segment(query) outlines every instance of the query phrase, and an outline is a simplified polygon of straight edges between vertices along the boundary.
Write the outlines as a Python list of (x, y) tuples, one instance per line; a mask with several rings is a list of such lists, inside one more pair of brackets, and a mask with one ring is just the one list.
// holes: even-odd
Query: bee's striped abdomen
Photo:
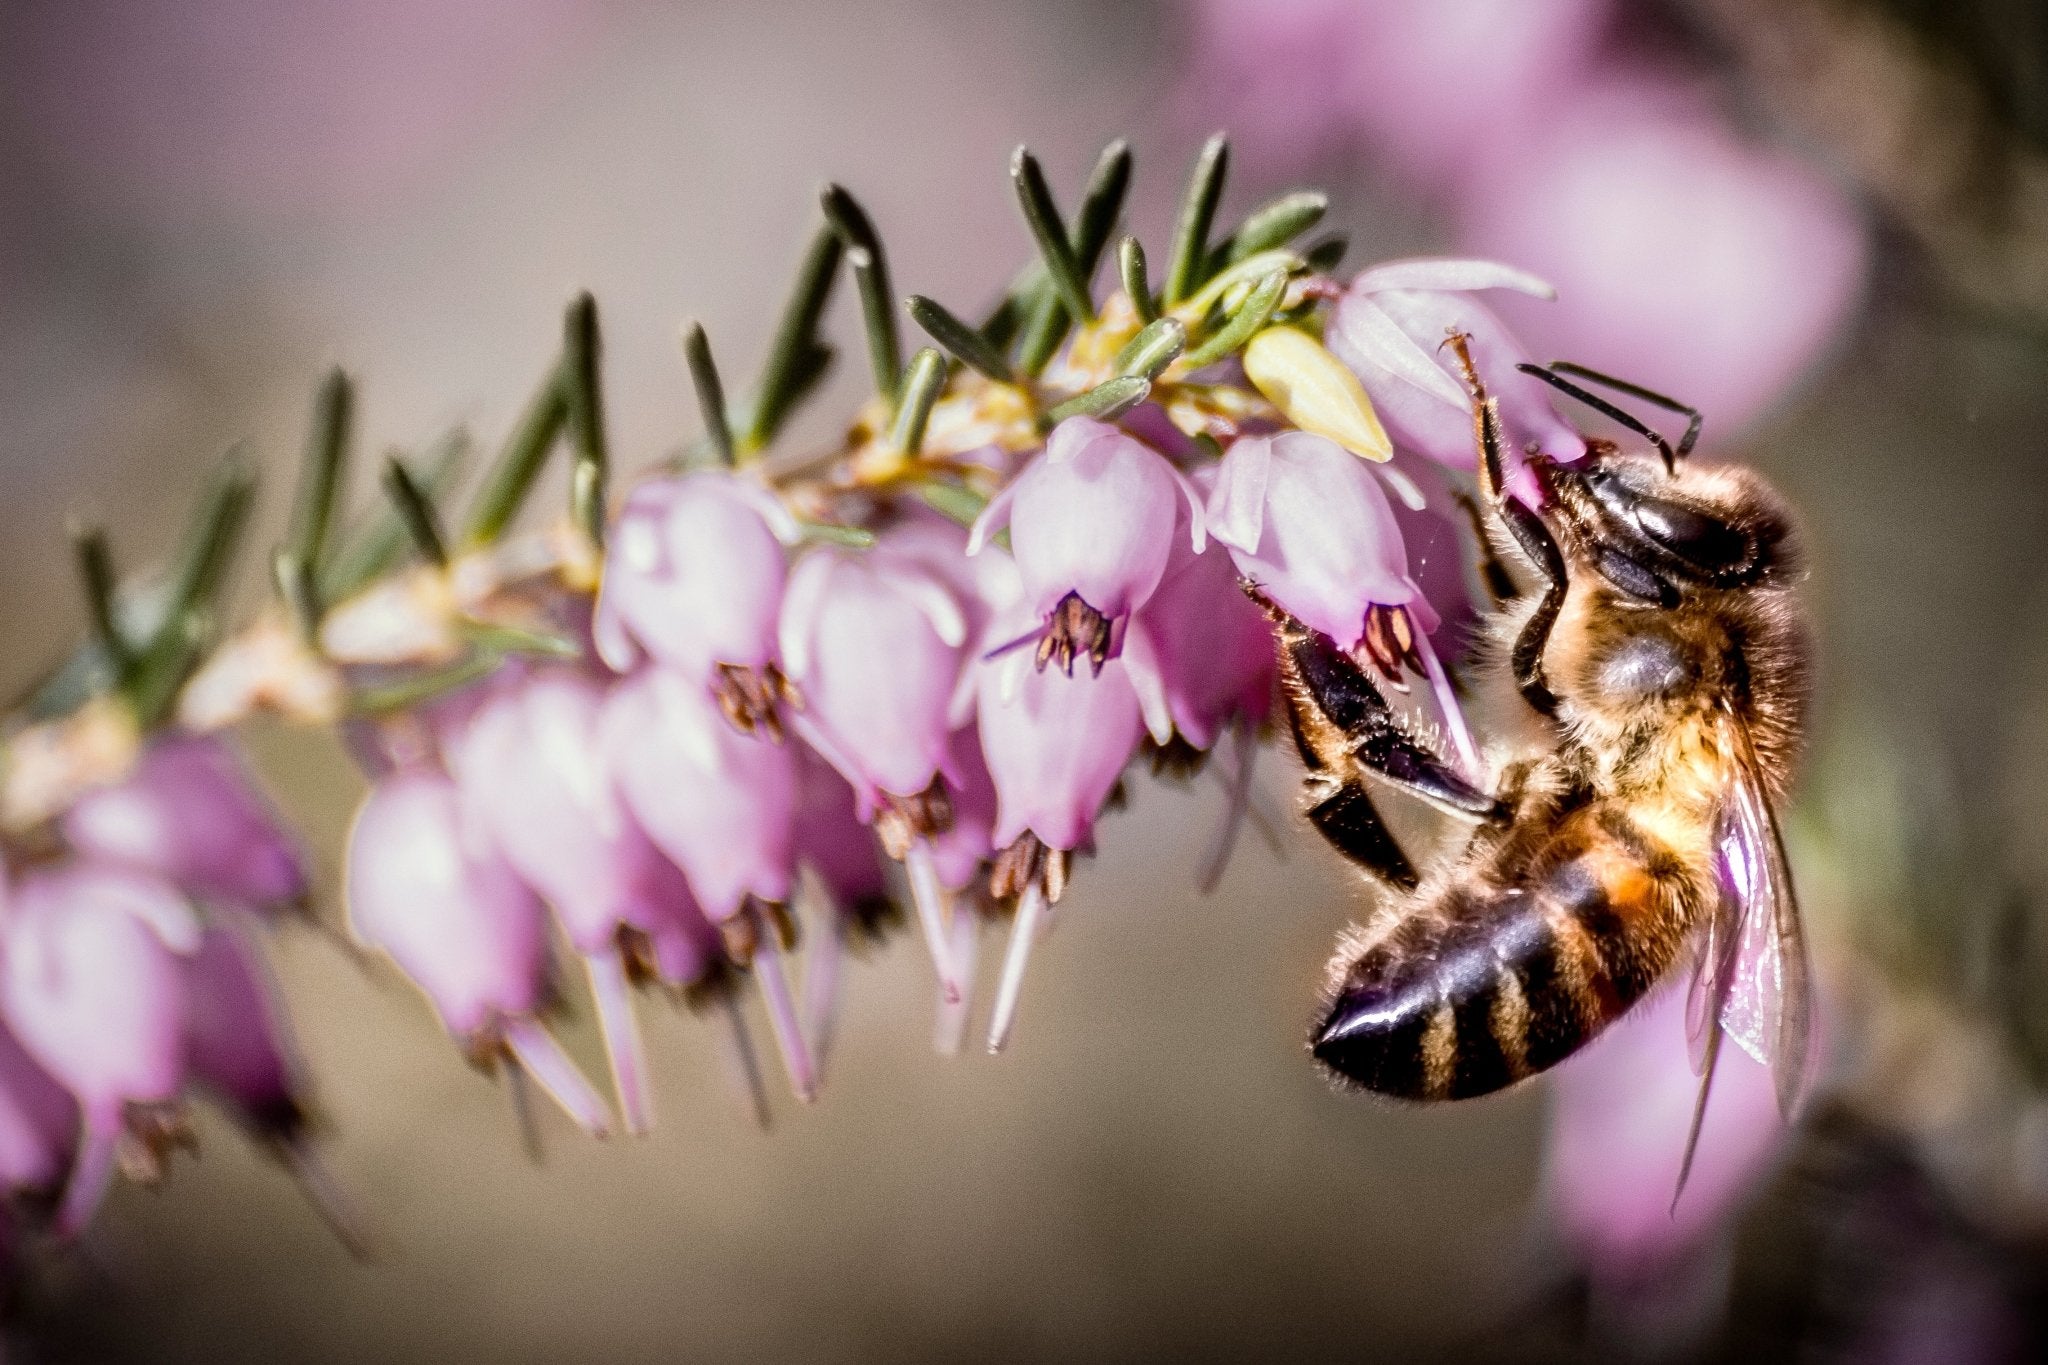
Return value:
[(1547, 870), (1515, 886), (1474, 879), (1455, 883), (1408, 914), (1389, 932), (1343, 966), (1334, 1002), (1311, 1044), (1317, 1058), (1350, 1081), (1390, 1096), (1423, 1100), (1457, 1099), (1489, 1093), (1560, 1062), (1640, 998), (1675, 960), (1694, 900), (1683, 865), (1649, 844), (1633, 827), (1609, 829), (1620, 817), (1588, 810), (1571, 820), (1529, 864)]

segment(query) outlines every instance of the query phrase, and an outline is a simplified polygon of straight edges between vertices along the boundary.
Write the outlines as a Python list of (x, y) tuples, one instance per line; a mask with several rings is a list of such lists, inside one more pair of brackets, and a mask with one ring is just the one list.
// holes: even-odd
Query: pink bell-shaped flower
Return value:
[(606, 689), (581, 671), (553, 667), (534, 671), (497, 689), (478, 709), (458, 739), (448, 747), (466, 809), (521, 878), (551, 904), (573, 948), (585, 961), (627, 1130), (644, 1133), (653, 1121), (644, 1050), (633, 1010), (623, 934), (651, 935), (675, 914), (669, 904), (686, 893), (680, 877), (627, 811), (597, 742)]
[(546, 997), (546, 930), (542, 906), (486, 837), (465, 818), (456, 784), (441, 772), (412, 767), (380, 778), (355, 817), (348, 844), (346, 894), (350, 927), (361, 942), (384, 951), (427, 996), (448, 1029), (475, 1057), (489, 1059), (507, 1050), (582, 1128), (597, 1135), (610, 1128), (602, 1100), (534, 1016)]
[(880, 534), (869, 554), (875, 559), (913, 563), (931, 573), (950, 590), (966, 623), (968, 639), (981, 640), (992, 615), (1010, 608), (1024, 591), (1015, 562), (1009, 554), (983, 546), (970, 556), (968, 530), (914, 503)]
[(63, 1184), (77, 1146), (81, 1113), (76, 1099), (25, 1050), (9, 1028), (0, 1025), (0, 1195), (52, 1193)]
[(1018, 659), (997, 659), (980, 665), (977, 731), (997, 795), (998, 816), (992, 836), (995, 847), (1006, 847), (1028, 832), (1050, 849), (1071, 850), (1088, 841), (1095, 817), (1144, 733), (1137, 694), (1121, 663), (1094, 677), (1070, 678), (1061, 673), (1035, 671)]
[(804, 697), (806, 719), (821, 732), (822, 751), (854, 785), (866, 814), (880, 797), (913, 798), (928, 790), (946, 763), (949, 730), (948, 716), (961, 665), (967, 625), (956, 599), (941, 580), (909, 560), (820, 547), (804, 555), (792, 574), (784, 603), (780, 639), (785, 669)]
[(165, 734), (153, 739), (121, 782), (86, 792), (62, 817), (62, 831), (70, 848), (101, 863), (124, 865), (160, 875), (197, 899), (262, 909), (301, 899), (307, 890), (300, 852), (270, 804), (258, 793), (250, 775), (221, 738), (209, 735)]
[(816, 1097), (817, 1071), (784, 969), (783, 919), (777, 908), (789, 900), (795, 875), (796, 760), (791, 746), (766, 744), (733, 731), (702, 691), (664, 669), (647, 668), (614, 686), (599, 726), (599, 747), (628, 806), (655, 845), (683, 870), (695, 899), (710, 919), (735, 937), (759, 984), (793, 1090), (805, 1101)]
[(146, 874), (76, 862), (27, 873), (13, 892), (6, 925), (4, 974), (0, 974), (0, 1006), (14, 1035), (33, 1058), (77, 1099), (81, 1112), (79, 1150), (55, 1225), (61, 1236), (82, 1231), (106, 1191), (130, 1105), (171, 1105), (185, 1080), (184, 983), (179, 956), (196, 948), (200, 930), (187, 902), (167, 883)]
[(607, 699), (598, 732), (602, 755), (632, 814), (654, 843), (684, 871), (699, 903), (716, 923), (733, 918), (748, 896), (774, 904), (788, 901), (794, 868), (795, 759), (786, 747), (765, 744), (734, 733), (703, 694), (669, 671), (650, 667), (618, 683)]
[(989, 1032), (989, 1050), (1000, 1051), (1010, 1034), (1031, 950), (1047, 909), (1063, 889), (1069, 852), (1090, 840), (1094, 820), (1144, 733), (1138, 698), (1121, 660), (1110, 660), (1098, 675), (1073, 677), (1059, 671), (1038, 671), (1020, 655), (983, 662), (978, 669), (977, 731), (997, 797), (997, 816), (991, 842), (1001, 851), (990, 883), (996, 895), (1017, 895), (1017, 908)]
[(904, 861), (933, 962), (949, 999), (963, 991), (945, 950), (946, 899), (931, 864), (931, 839), (950, 824), (950, 808), (939, 778), (948, 758), (949, 716), (959, 680), (966, 624), (953, 596), (938, 578), (910, 560), (819, 549), (799, 561), (785, 601), (782, 641), (784, 659), (805, 700), (806, 713), (797, 724), (803, 734), (854, 786), (862, 818), (875, 823), (889, 852)]
[(1433, 630), (1436, 618), (1409, 574), (1405, 546), (1386, 496), (1364, 462), (1326, 438), (1303, 431), (1242, 438), (1233, 443), (1222, 462), (1208, 506), (1212, 533), (1228, 550), (1237, 570), (1268, 598), (1348, 651), (1358, 645), (1366, 632), (1368, 609), (1375, 605), (1408, 608)]
[(600, 657), (617, 672), (629, 672), (644, 654), (693, 683), (710, 689), (734, 724), (749, 731), (757, 725), (776, 735), (774, 709), (780, 693), (775, 636), (786, 574), (784, 545), (795, 542), (799, 530), (792, 515), (771, 492), (744, 476), (725, 470), (701, 470), (680, 476), (647, 481), (630, 492), (610, 531), (604, 577), (592, 626)]
[(1176, 544), (1173, 560), (1157, 591), (1133, 621), (1124, 661), (1148, 706), (1147, 725), (1160, 743), (1176, 734), (1193, 749), (1208, 751), (1231, 721), (1239, 718), (1256, 727), (1271, 711), (1277, 669), (1272, 625), (1240, 588), (1238, 571), (1227, 548), (1220, 543), (1197, 555)]
[(1096, 671), (1119, 651), (1123, 624), (1149, 597), (1163, 576), (1177, 522), (1176, 499), (1187, 500), (1191, 541), (1198, 552), (1206, 540), (1199, 494), (1170, 461), (1113, 425), (1079, 416), (1062, 421), (1050, 436), (1045, 450), (990, 502), (973, 528), (967, 552), (977, 554), (988, 537), (1007, 525), (1026, 603), (1039, 624), (1038, 663), (1053, 661), (1069, 672), (1075, 657), (1084, 655)]
[(1360, 273), (1336, 305), (1325, 337), (1330, 349), (1358, 375), (1395, 446), (1456, 469), (1475, 469), (1477, 454), (1471, 394), (1443, 342), (1453, 333), (1465, 334), (1478, 375), (1498, 404), (1511, 478), (1525, 456), (1538, 453), (1566, 463), (1584, 455), (1585, 439), (1556, 412), (1553, 389), (1515, 368), (1531, 357), (1497, 316), (1466, 291), (1499, 288), (1546, 298), (1555, 296), (1546, 283), (1526, 273), (1485, 261), (1417, 259), (1383, 263)]

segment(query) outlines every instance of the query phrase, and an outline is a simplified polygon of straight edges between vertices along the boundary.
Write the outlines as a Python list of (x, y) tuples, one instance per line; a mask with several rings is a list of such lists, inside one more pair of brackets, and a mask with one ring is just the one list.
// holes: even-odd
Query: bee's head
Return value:
[(1623, 594), (1668, 606), (1701, 590), (1737, 590), (1767, 586), (1792, 576), (1796, 558), (1789, 515), (1777, 495), (1755, 473), (1740, 467), (1709, 467), (1683, 461), (1670, 471), (1654, 456), (1624, 454), (1601, 443), (1582, 461), (1568, 465), (1539, 461), (1533, 465), (1549, 501), (1543, 515), (1591, 567)]

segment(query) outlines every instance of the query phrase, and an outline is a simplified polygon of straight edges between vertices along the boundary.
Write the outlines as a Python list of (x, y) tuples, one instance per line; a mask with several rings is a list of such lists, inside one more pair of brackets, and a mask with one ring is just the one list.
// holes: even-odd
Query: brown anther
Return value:
[(794, 690), (775, 664), (769, 663), (757, 668), (721, 663), (716, 666), (712, 682), (714, 697), (722, 713), (734, 728), (745, 734), (759, 734), (776, 744), (783, 742), (784, 734), (779, 712), (780, 704), (797, 702)]
[(749, 894), (738, 911), (718, 926), (728, 955), (735, 964), (748, 965), (763, 945), (764, 935), (772, 935), (775, 945), (783, 952), (793, 951), (797, 942), (797, 926), (786, 905), (779, 902), (766, 902)]
[(1071, 855), (1068, 851), (1049, 848), (1028, 830), (1011, 845), (997, 853), (991, 863), (988, 890), (992, 899), (1001, 900), (1017, 897), (1034, 884), (1041, 887), (1049, 904), (1056, 904), (1064, 893), (1070, 871)]
[(1362, 648), (1375, 669), (1391, 687), (1404, 693), (1409, 691), (1404, 669), (1412, 668), (1419, 673), (1423, 668), (1412, 620), (1404, 608), (1375, 603), (1369, 606), (1365, 618)]
[(954, 816), (949, 793), (942, 778), (934, 778), (933, 783), (922, 792), (910, 797), (900, 797), (884, 792), (881, 805), (873, 826), (885, 850), (892, 859), (903, 861), (916, 838), (933, 838), (952, 829)]
[(1071, 678), (1075, 658), (1085, 656), (1090, 662), (1092, 674), (1098, 675), (1108, 659), (1113, 640), (1113, 628), (1110, 620), (1080, 598), (1077, 593), (1069, 592), (1049, 615), (1045, 630), (1039, 639), (1035, 660), (1040, 671), (1050, 662), (1055, 664)]
[(139, 1184), (154, 1185), (163, 1178), (171, 1155), (180, 1148), (195, 1155), (198, 1151), (196, 1134), (182, 1105), (172, 1101), (130, 1104), (125, 1115), (125, 1127), (118, 1149), (118, 1163), (124, 1177)]
[(1208, 759), (1208, 752), (1196, 748), (1176, 732), (1164, 745), (1148, 742), (1147, 750), (1152, 774), (1182, 780), (1191, 779), (1202, 771)]

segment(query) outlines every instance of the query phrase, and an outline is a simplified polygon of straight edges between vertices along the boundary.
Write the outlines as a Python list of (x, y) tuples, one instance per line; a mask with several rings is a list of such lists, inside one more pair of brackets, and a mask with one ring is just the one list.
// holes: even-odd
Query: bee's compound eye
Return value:
[(1723, 521), (1675, 503), (1642, 498), (1633, 504), (1634, 520), (1646, 536), (1676, 556), (1707, 573), (1718, 573), (1741, 569), (1751, 562), (1756, 550), (1750, 536)]

